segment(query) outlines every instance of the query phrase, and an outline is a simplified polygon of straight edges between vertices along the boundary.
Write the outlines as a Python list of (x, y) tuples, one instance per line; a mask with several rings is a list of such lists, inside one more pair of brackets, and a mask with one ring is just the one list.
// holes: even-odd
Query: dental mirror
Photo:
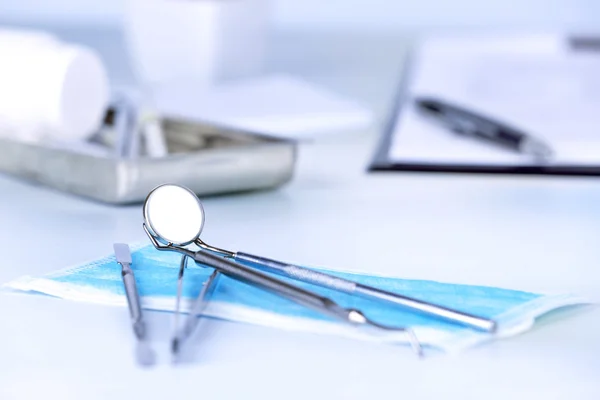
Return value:
[(165, 184), (156, 188), (147, 196), (143, 208), (143, 213), (147, 228), (159, 239), (164, 242), (180, 246), (185, 246), (195, 241), (199, 236), (203, 228), (205, 217), (203, 208), (197, 196), (188, 189), (180, 186), (169, 184)]
[[(234, 253), (210, 246), (199, 239), (204, 223), (204, 211), (199, 199), (191, 190), (177, 185), (167, 184), (158, 187), (149, 194), (143, 206), (144, 228), (156, 249), (177, 252), (182, 255), (175, 306), (175, 331), (172, 340), (172, 354), (177, 355), (179, 348), (179, 338), (177, 324), (183, 279), (187, 258), (191, 258), (200, 266), (209, 267), (232, 278), (288, 299), (298, 304), (321, 312), (355, 326), (366, 326), (382, 332), (396, 331), (408, 334), (414, 350), (421, 356), (421, 347), (410, 328), (384, 326), (369, 319), (359, 310), (351, 308), (345, 308), (332, 300), (319, 294), (276, 278), (227, 258), (239, 259), (241, 253)], [(344, 282), (340, 278), (295, 266), (289, 266), (294, 273), (284, 271), (285, 275), (292, 274), (293, 278), (303, 280), (297, 277), (307, 275), (306, 282), (319, 284), (321, 278), (327, 280), (327, 286), (333, 286), (337, 288), (338, 282), (342, 282), (342, 287), (349, 286), (353, 288), (358, 285), (352, 281)], [(287, 264), (276, 261), (252, 256), (251, 261), (270, 262), (269, 267)], [(184, 247), (194, 242), (202, 250), (192, 251)], [(201, 295), (200, 303), (204, 302), (204, 295)], [(277, 273), (279, 268), (272, 267)]]

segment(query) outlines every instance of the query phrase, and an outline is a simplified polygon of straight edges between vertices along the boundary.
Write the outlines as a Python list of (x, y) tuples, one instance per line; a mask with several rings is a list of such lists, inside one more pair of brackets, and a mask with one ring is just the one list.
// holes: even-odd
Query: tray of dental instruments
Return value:
[[(103, 128), (86, 144), (44, 143), (29, 143), (0, 138), (0, 172), (66, 192), (106, 203), (121, 204), (141, 202), (153, 188), (166, 182), (185, 185), (199, 195), (208, 195), (275, 188), (292, 179), (296, 158), (296, 146), (294, 142), (275, 138), (264, 135), (202, 123), (165, 118), (153, 118), (154, 129), (148, 130), (150, 134), (125, 135), (116, 133), (114, 116), (107, 112)], [(134, 152), (131, 147), (139, 147)]]

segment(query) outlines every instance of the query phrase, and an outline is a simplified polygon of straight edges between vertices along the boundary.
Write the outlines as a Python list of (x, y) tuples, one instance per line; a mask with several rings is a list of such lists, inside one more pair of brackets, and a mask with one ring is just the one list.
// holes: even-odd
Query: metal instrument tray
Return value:
[(125, 159), (89, 155), (70, 150), (0, 139), (0, 172), (66, 192), (107, 203), (124, 204), (141, 202), (154, 187), (164, 183), (174, 183), (186, 186), (201, 196), (274, 188), (286, 183), (292, 178), (296, 160), (296, 144), (292, 141), (281, 140), (263, 135), (193, 122), (165, 119), (162, 123), (169, 151), (168, 155), (160, 158), (144, 157)]

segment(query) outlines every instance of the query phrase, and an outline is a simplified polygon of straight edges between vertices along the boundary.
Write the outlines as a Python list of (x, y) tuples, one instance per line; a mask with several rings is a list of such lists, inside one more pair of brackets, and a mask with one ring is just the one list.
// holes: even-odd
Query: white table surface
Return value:
[[(451, 356), (437, 354), (417, 361), (406, 347), (397, 348), (351, 340), (288, 332), (215, 320), (196, 345), (193, 361), (177, 367), (170, 366), (167, 349), (171, 323), (168, 313), (149, 314), (154, 349), (159, 351), (160, 365), (148, 371), (138, 368), (131, 357), (133, 339), (125, 309), (71, 302), (35, 295), (0, 295), (0, 399), (184, 399), (257, 398), (264, 399), (355, 398), (534, 399), (600, 399), (600, 310), (594, 307), (566, 310), (544, 318), (528, 333)], [(204, 199), (208, 217), (204, 237), (209, 243), (308, 264), (391, 274), (403, 277), (499, 286), (534, 291), (573, 292), (600, 300), (600, 179), (364, 173), (380, 133), (377, 125), (372, 131), (339, 136), (302, 146), (295, 180), (279, 190)], [(0, 180), (0, 283), (25, 275), (38, 275), (105, 254), (115, 241), (143, 241), (140, 205), (118, 208), (90, 202), (2, 176)], [(326, 34), (301, 35), (281, 33), (274, 36), (268, 70), (295, 73), (362, 100), (374, 108), (381, 125), (400, 71), (403, 41), (398, 39)], [(119, 63), (118, 35), (96, 33), (81, 37), (67, 30), (63, 33), (98, 46), (108, 58), (115, 83), (130, 80), (130, 71)]]

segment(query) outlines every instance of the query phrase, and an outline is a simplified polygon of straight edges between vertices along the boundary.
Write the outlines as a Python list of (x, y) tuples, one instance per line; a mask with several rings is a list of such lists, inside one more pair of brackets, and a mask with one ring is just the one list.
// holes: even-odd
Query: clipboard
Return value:
[[(368, 168), (368, 172), (414, 172), (447, 173), (497, 174), (567, 176), (600, 176), (600, 118), (597, 127), (598, 161), (569, 163), (565, 162), (550, 163), (545, 165), (528, 163), (475, 162), (447, 162), (435, 160), (420, 160), (410, 159), (404, 160), (394, 156), (393, 151), (394, 141), (406, 132), (399, 131), (398, 127), (413, 102), (413, 95), (411, 88), (419, 67), (417, 60), (420, 49), (419, 43), (409, 51), (399, 82), (397, 93), (393, 102), (386, 125), (371, 162)], [(584, 52), (588, 56), (597, 58), (598, 65), (600, 65), (600, 53), (597, 45), (600, 41), (578, 38), (566, 38), (573, 51)], [(549, 38), (543, 39), (557, 41), (557, 34)], [(587, 44), (591, 43), (595, 46), (582, 46), (582, 43)], [(598, 101), (600, 106), (600, 93), (598, 93)], [(564, 42), (564, 36), (560, 40)], [(514, 125), (519, 126), (518, 121)]]

